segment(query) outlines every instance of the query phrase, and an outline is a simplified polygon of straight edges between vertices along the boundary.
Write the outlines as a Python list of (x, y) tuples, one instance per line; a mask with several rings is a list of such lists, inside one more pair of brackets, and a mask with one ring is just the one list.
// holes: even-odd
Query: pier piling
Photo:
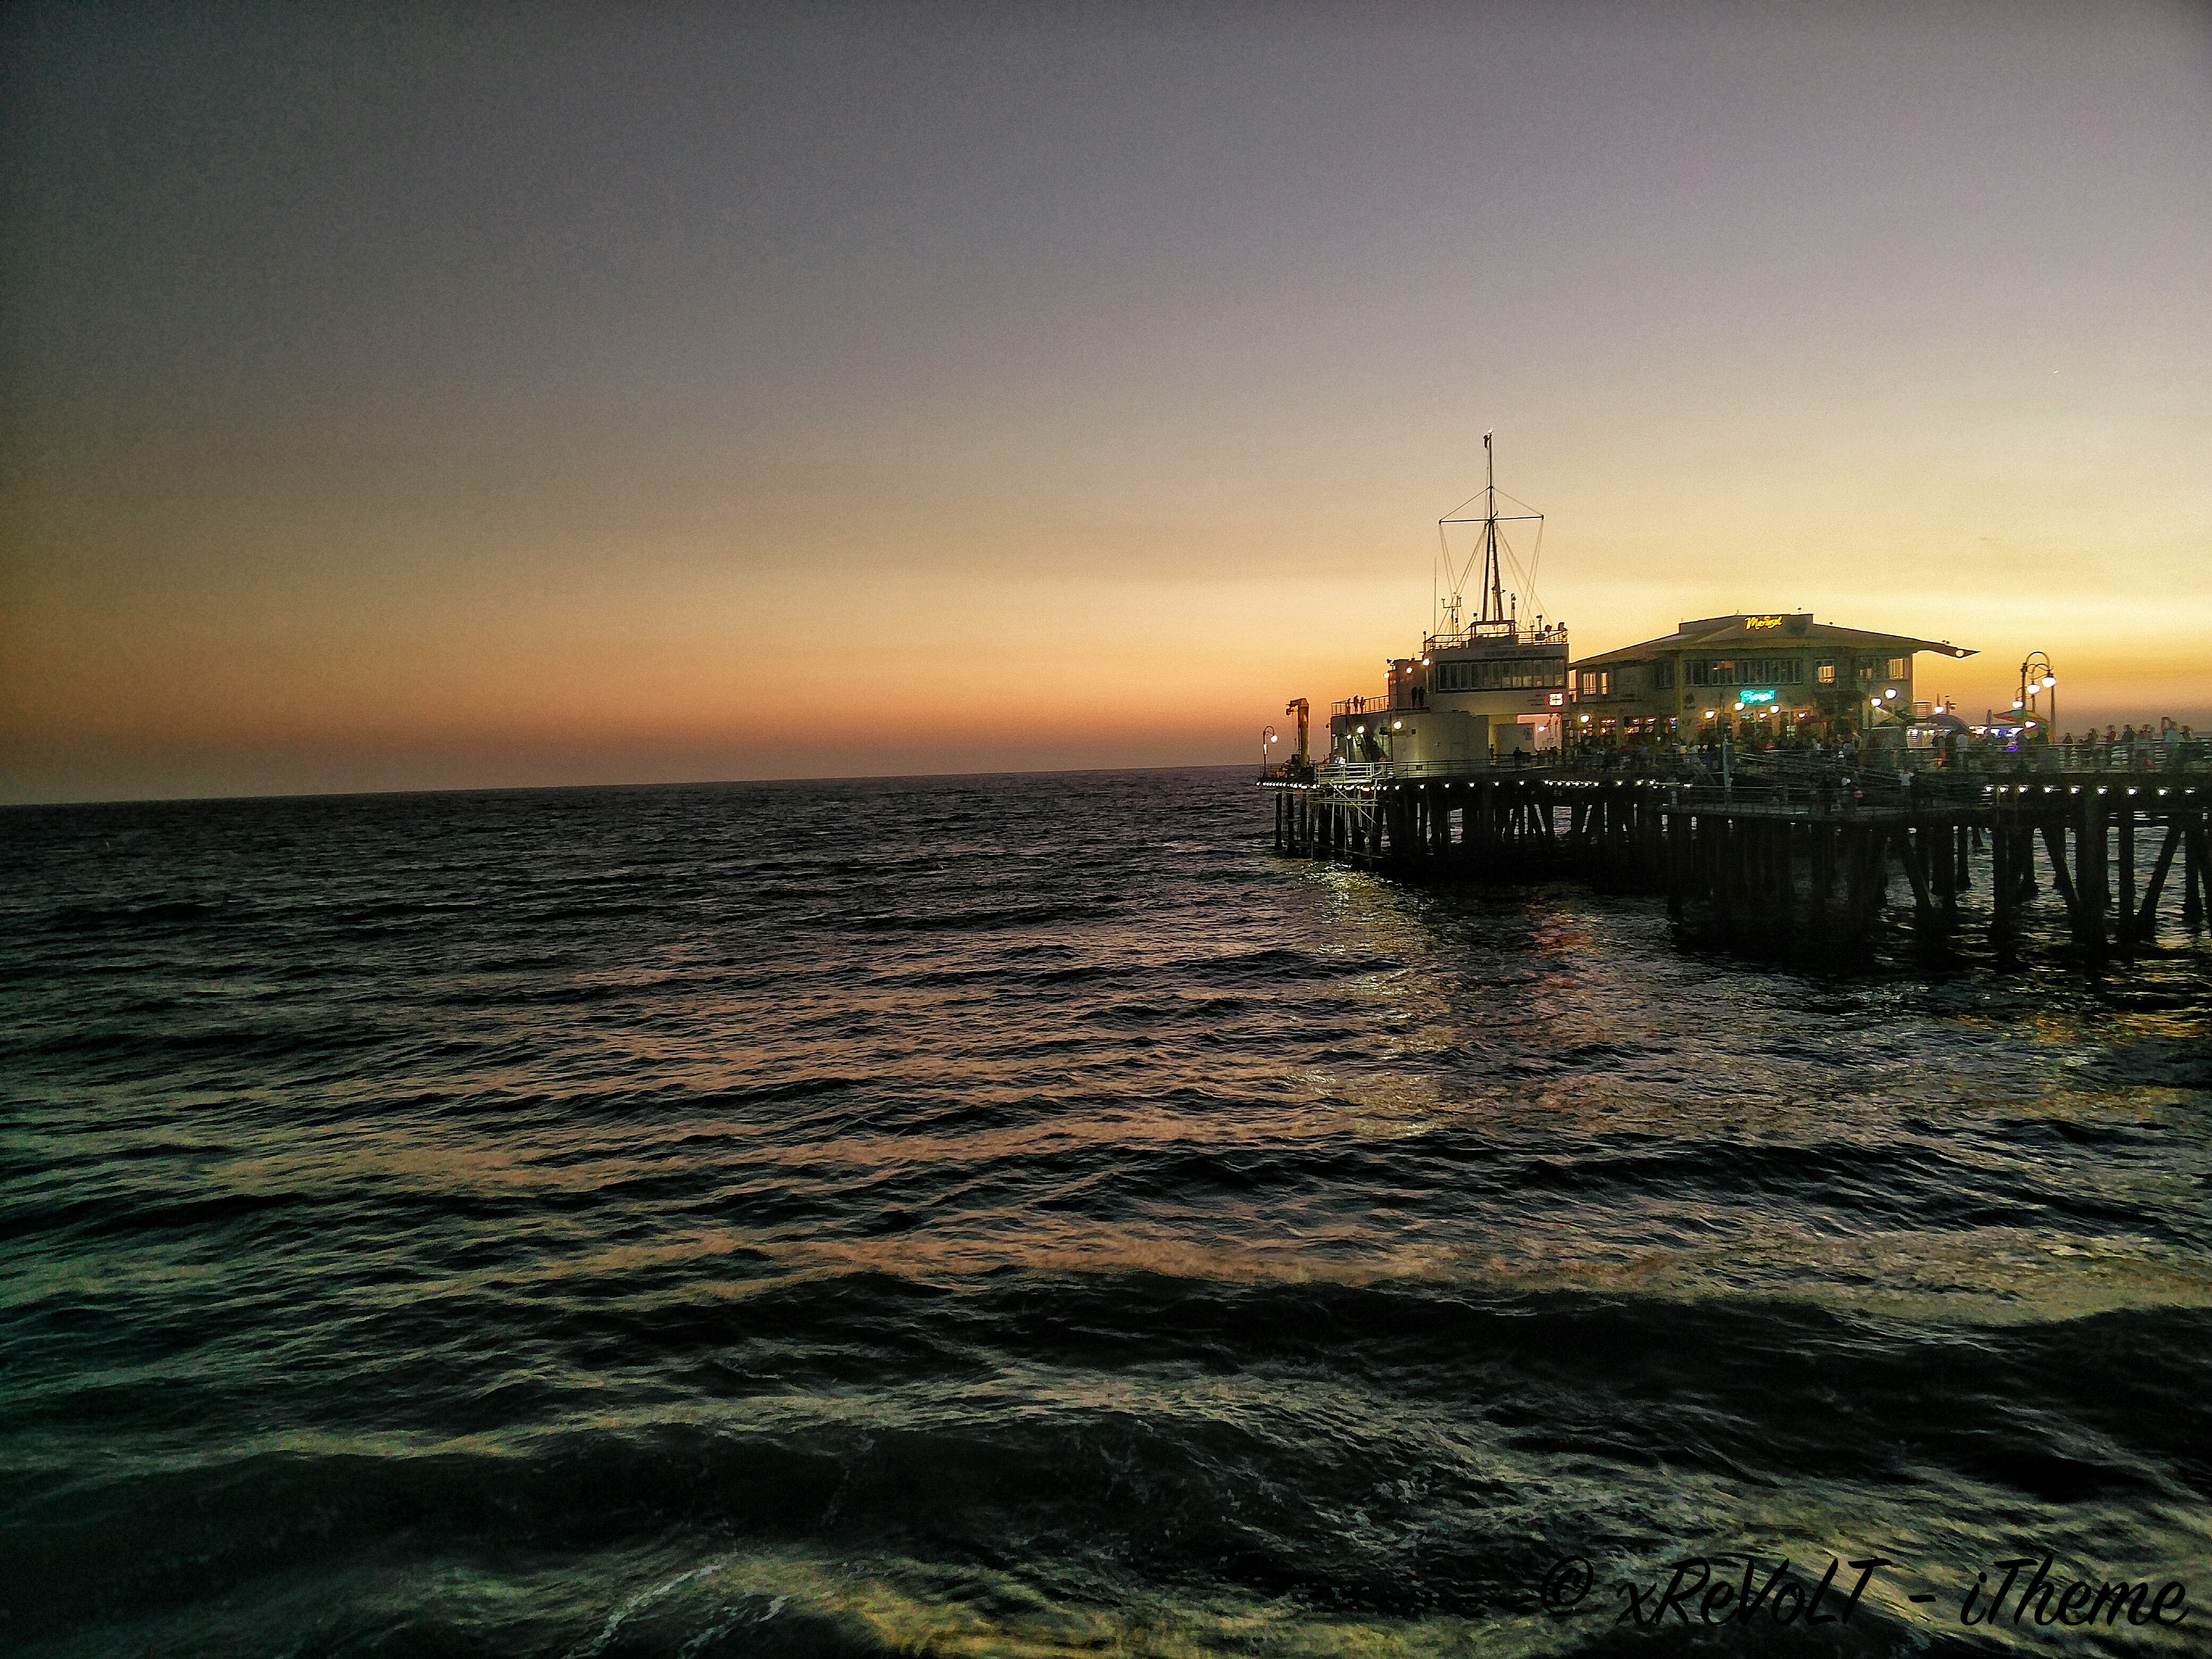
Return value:
[(1655, 767), (1638, 774), (1560, 767), (1466, 768), (1447, 775), (1398, 775), (1380, 765), (1303, 781), (1273, 779), (1273, 846), (1284, 855), (1334, 860), (1414, 879), (1522, 881), (1571, 877), (1610, 890), (1663, 892), (1670, 920), (1746, 939), (1850, 945), (1868, 939), (1890, 912), (1893, 877), (1902, 876), (1911, 932), (1929, 947), (1944, 945), (1980, 914), (2001, 956), (2009, 955), (2046, 885), (2060, 902), (2074, 946), (2089, 955), (2154, 946), (2177, 884), (2180, 927), (2201, 936), (2212, 908), (2212, 865), (2205, 832), (2212, 778), (2191, 774), (2152, 787), (2099, 774), (2016, 777), (1925, 775), (1894, 787), (1817, 781), (1760, 787), (1739, 772), (1720, 784)]

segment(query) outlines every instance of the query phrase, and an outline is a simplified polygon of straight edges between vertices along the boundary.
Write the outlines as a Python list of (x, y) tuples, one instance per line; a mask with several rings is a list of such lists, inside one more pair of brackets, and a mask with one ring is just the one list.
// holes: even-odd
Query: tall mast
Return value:
[(1485, 524), (1485, 563), (1481, 622), (1501, 622), (1506, 620), (1498, 548), (1498, 519), (1495, 504), (1493, 429), (1484, 434), (1486, 477), (1486, 515)]
[(1459, 517), (1456, 511), (1438, 521), (1440, 553), (1449, 590), (1443, 600), (1448, 629), (1456, 635), (1460, 626), (1462, 580), (1474, 568), (1472, 551), (1463, 567), (1451, 554), (1445, 531), (1447, 526), (1480, 524), (1482, 564), (1478, 614), (1469, 628), (1515, 627), (1517, 618), (1509, 611), (1502, 581), (1502, 560), (1499, 526), (1502, 522), (1542, 522), (1542, 514), (1533, 513), (1502, 516), (1497, 512), (1494, 458), (1494, 428), (1483, 434), (1486, 457), (1485, 514), (1480, 519)]

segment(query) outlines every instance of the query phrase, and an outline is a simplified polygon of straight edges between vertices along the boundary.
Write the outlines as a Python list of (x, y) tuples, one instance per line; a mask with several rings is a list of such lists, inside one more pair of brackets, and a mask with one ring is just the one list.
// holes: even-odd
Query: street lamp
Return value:
[(2056, 676), (2047, 655), (2040, 650), (2028, 652), (2020, 668), (2020, 701), (2014, 703), (2014, 708), (2025, 708), (2032, 720), (2036, 717), (2036, 704), (2039, 698), (2048, 696), (2047, 711), (2043, 717), (2046, 725), (2046, 737), (2056, 737)]
[(1279, 740), (1275, 729), (1271, 725), (1263, 728), (1261, 754), (1261, 775), (1264, 779), (1268, 775), (1271, 747)]

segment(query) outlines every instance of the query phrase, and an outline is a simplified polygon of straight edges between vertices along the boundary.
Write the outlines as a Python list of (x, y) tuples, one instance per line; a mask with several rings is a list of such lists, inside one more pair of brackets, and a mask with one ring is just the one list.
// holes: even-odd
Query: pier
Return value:
[[(1901, 921), (1929, 948), (1982, 926), (2000, 954), (2010, 951), (2037, 905), (2059, 904), (2073, 945), (2091, 956), (2156, 945), (2170, 910), (2185, 934), (2201, 935), (2212, 902), (2206, 810), (2212, 805), (2212, 748), (2172, 720), (2101, 744), (2057, 738), (2056, 674), (2045, 653), (2027, 653), (2010, 711), (1971, 726), (1944, 698), (1919, 696), (1916, 658), (1969, 659), (1976, 649), (1942, 639), (1821, 620), (1810, 611), (1744, 611), (1679, 621), (1670, 633), (1578, 659), (1532, 591), (1543, 514), (1499, 512), (1493, 434), (1485, 433), (1485, 489), (1438, 520), (1436, 606), (1417, 650), (1384, 659), (1384, 685), (1334, 702), (1317, 759), (1304, 697), (1291, 701), (1298, 720), (1296, 758), (1272, 766), (1273, 728), (1263, 733), (1262, 783), (1273, 792), (1273, 846), (1281, 854), (1345, 862), (1411, 880), (1533, 881), (1571, 877), (1606, 890), (1662, 892), (1676, 923), (1746, 941), (1856, 946)], [(1523, 565), (1505, 535), (1534, 525), (1536, 538)], [(1453, 551), (1452, 527), (1474, 526), (1472, 550)]]
[(1697, 761), (1675, 757), (1625, 770), (1568, 764), (1448, 769), (1326, 766), (1309, 781), (1279, 775), (1261, 781), (1273, 796), (1273, 848), (1283, 855), (1339, 860), (1409, 880), (1521, 882), (1574, 878), (1606, 891), (1665, 892), (1671, 918), (1742, 941), (1852, 945), (1899, 923), (1931, 946), (1979, 927), (2001, 955), (2013, 949), (2031, 906), (2057, 902), (2073, 943), (2092, 955), (2154, 945), (2169, 915), (2189, 938), (2201, 936), (2212, 907), (2212, 766), (2199, 757), (2154, 771), (2065, 765), (2071, 757), (2051, 750), (2047, 769), (1894, 770), (1869, 775), (1762, 757), (1718, 781)]

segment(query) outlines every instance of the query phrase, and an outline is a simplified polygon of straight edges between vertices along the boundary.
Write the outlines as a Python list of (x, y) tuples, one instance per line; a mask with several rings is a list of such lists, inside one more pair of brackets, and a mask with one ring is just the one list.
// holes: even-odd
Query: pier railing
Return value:
[(1515, 620), (1498, 623), (1475, 623), (1457, 632), (1426, 635), (1422, 645), (1425, 657), (1435, 651), (1477, 644), (1505, 645), (1521, 647), (1566, 644), (1569, 631), (1563, 623), (1543, 627), (1524, 626)]
[(1685, 803), (1743, 801), (1850, 811), (1856, 805), (1957, 804), (1981, 799), (1996, 785), (2033, 779), (2050, 781), (2202, 781), (2212, 777), (2212, 745), (2203, 744), (2048, 745), (2018, 752), (1978, 752), (1940, 759), (1927, 751), (1880, 750), (1871, 757), (1838, 751), (1771, 750), (1727, 755), (1703, 749), (1666, 754), (1527, 752), (1510, 758), (1357, 763), (1329, 760), (1318, 766), (1311, 781), (1323, 787), (1338, 783), (1364, 786), (1386, 781), (1537, 776), (1680, 786)]
[(2212, 769), (2212, 743), (2203, 739), (2145, 739), (2091, 744), (2032, 744), (2015, 750), (1970, 750), (1962, 757), (1969, 767), (1992, 771), (2022, 770), (2034, 772), (2110, 771), (2140, 774), (2206, 772)]
[(1335, 702), (1331, 706), (1331, 715), (1357, 715), (1389, 712), (1392, 705), (1391, 694), (1385, 692), (1369, 696), (1357, 696)]
[(1556, 766), (1555, 751), (1547, 751), (1540, 757), (1533, 755), (1520, 763), (1485, 760), (1443, 760), (1409, 762), (1350, 763), (1333, 760), (1317, 767), (1314, 781), (1321, 787), (1340, 784), (1364, 785), (1387, 781), (1411, 781), (1540, 775)]

